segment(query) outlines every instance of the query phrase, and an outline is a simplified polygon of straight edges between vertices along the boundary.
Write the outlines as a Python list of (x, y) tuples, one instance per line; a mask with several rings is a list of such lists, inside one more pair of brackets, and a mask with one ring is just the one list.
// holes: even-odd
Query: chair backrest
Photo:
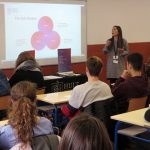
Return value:
[(111, 98), (106, 100), (100, 101), (102, 100), (94, 102), (93, 103), (89, 105), (84, 108), (83, 107), (83, 112), (86, 112), (91, 114), (101, 119), (101, 120), (105, 120), (104, 118), (112, 116), (110, 115), (115, 115), (116, 111), (116, 104), (113, 98)]
[(45, 87), (37, 89), (36, 93), (37, 95), (40, 94), (44, 94), (45, 92)]
[(10, 150), (55, 150), (57, 149), (60, 141), (59, 137), (56, 135), (40, 135), (42, 136), (37, 136), (32, 138), (31, 146), (30, 144), (27, 144), (25, 148), (23, 146), (23, 149), (22, 149), (21, 144), (23, 143), (19, 143), (12, 147)]
[(145, 108), (147, 99), (148, 98), (146, 95), (145, 97), (137, 98), (133, 98), (129, 100), (128, 112), (131, 111), (137, 110), (140, 109)]
[(10, 104), (10, 96), (1, 96), (0, 99), (0, 110), (5, 110), (9, 108)]
[(85, 112), (94, 116), (101, 120), (104, 124), (107, 129), (108, 132), (112, 140), (114, 136), (114, 128), (115, 124), (114, 120), (110, 119), (110, 116), (115, 115), (116, 115), (117, 111), (116, 104), (116, 100), (115, 102), (114, 98), (111, 98), (106, 100), (93, 102), (93, 103), (84, 108), (83, 107), (83, 112)]
[(33, 137), (32, 139), (31, 146), (33, 150), (43, 150), (41, 149), (46, 150), (54, 150), (58, 149), (59, 141), (59, 139), (57, 135), (40, 135), (42, 136)]

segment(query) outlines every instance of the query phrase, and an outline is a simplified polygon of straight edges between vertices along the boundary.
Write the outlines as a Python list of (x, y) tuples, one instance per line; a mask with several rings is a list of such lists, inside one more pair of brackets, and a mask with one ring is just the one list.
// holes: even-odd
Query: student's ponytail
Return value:
[(15, 128), (19, 139), (25, 144), (26, 144), (30, 141), (31, 141), (32, 136), (33, 132), (32, 130), (36, 123), (36, 108), (35, 103), (32, 103), (30, 99), (26, 97), (21, 97), (20, 100), (16, 101), (12, 106), (13, 107), (12, 110), (9, 115), (9, 123), (13, 126), (11, 127)]

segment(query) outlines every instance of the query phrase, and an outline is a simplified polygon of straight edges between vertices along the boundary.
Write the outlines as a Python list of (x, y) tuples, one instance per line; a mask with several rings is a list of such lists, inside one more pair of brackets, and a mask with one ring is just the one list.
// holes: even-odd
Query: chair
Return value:
[(128, 112), (140, 109), (145, 108), (147, 99), (148, 98), (146, 95), (145, 97), (137, 98), (133, 98), (129, 100)]
[(111, 99), (97, 101), (92, 103), (92, 104), (89, 105), (84, 108), (81, 111), (85, 112), (94, 116), (101, 120), (103, 122), (107, 129), (111, 139), (113, 139), (114, 135), (113, 132), (114, 134), (113, 130), (114, 132), (115, 121), (110, 119), (110, 116), (115, 115), (116, 115), (117, 110), (116, 107), (116, 103), (113, 98), (109, 98)]
[(33, 150), (57, 150), (58, 148), (59, 143), (59, 139), (57, 135), (40, 135), (42, 136), (37, 136), (32, 138), (31, 146)]
[[(30, 144), (26, 144), (28, 145), (24, 148), (23, 149), (24, 150), (56, 150), (58, 147), (60, 139), (60, 137), (56, 135), (40, 135), (42, 136), (37, 136), (32, 138), (31, 146)], [(22, 148), (21, 145), (23, 143), (19, 143), (17, 144), (10, 149), (11, 150), (21, 150)]]
[(0, 99), (0, 110), (7, 110), (9, 108), (10, 104), (10, 96), (1, 96)]

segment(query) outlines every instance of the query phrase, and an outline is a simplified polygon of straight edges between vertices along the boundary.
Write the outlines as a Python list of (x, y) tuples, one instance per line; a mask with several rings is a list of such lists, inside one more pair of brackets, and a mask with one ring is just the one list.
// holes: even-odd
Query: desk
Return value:
[(64, 92), (60, 92), (45, 94), (37, 95), (37, 99), (40, 101), (42, 101), (53, 105), (54, 107), (54, 125), (57, 126), (58, 126), (58, 110), (57, 106), (62, 104), (67, 103), (71, 95), (71, 91), (62, 91)]
[(45, 79), (44, 82), (46, 89), (45, 88), (45, 93), (59, 92), (62, 91), (71, 90), (77, 85), (85, 83), (87, 80), (87, 76), (82, 74), (78, 74), (80, 75), (70, 76), (68, 76), (59, 78), (49, 79)]
[(37, 99), (44, 102), (55, 105), (56, 104), (58, 104), (67, 103), (71, 95), (71, 91), (64, 91), (62, 92), (54, 92), (56, 93), (43, 94), (37, 95)]
[[(145, 131), (147, 127), (149, 130), (150, 126), (150, 122), (145, 121), (144, 116), (145, 113), (148, 108), (145, 108), (143, 109), (138, 110), (125, 113), (113, 116), (111, 116), (111, 119), (117, 120), (118, 121), (115, 128), (115, 137), (114, 150), (117, 150), (118, 148), (118, 133), (120, 133), (122, 132), (119, 132), (119, 128), (121, 124), (121, 122), (127, 123), (129, 124), (136, 125), (135, 128), (136, 130), (137, 131), (132, 133), (133, 129), (133, 127), (129, 128), (131, 130), (129, 131), (128, 129), (128, 133), (126, 129), (125, 132), (127, 133), (123, 135), (127, 135), (128, 135), (137, 139), (140, 140), (147, 142), (150, 142), (149, 140), (143, 139), (135, 136), (135, 133), (140, 133)], [(137, 128), (137, 126), (143, 127), (141, 128)], [(123, 132), (121, 133), (123, 134)]]
[(146, 108), (138, 110), (125, 113), (113, 116), (111, 116), (111, 120), (112, 119), (123, 122), (131, 124), (136, 125), (143, 127), (149, 127), (150, 129), (150, 122), (145, 121), (144, 116), (145, 113), (148, 108)]
[[(65, 91), (61, 92), (57, 92), (55, 93), (43, 94), (37, 95), (37, 99), (41, 101), (43, 101), (50, 104), (54, 105), (55, 113), (55, 125), (57, 125), (57, 107), (60, 103), (61, 104), (67, 103), (70, 97), (71, 93), (71, 91)], [(8, 120), (3, 120), (5, 121), (0, 121), (0, 125), (4, 125), (7, 124)]]

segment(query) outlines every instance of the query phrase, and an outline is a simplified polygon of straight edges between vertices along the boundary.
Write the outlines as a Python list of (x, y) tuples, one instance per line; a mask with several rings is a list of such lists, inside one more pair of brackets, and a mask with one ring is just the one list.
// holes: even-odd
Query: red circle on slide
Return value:
[(53, 23), (52, 19), (47, 16), (45, 16), (41, 18), (40, 19), (38, 23), (38, 27), (39, 31), (46, 33), (52, 31), (53, 27)]
[(34, 49), (39, 50), (43, 49), (44, 48), (46, 44), (45, 37), (43, 32), (36, 32), (32, 35), (31, 42), (31, 43)]
[(50, 32), (47, 36), (47, 40), (46, 38), (48, 48), (53, 49), (55, 49), (59, 46), (60, 42), (60, 38), (59, 34), (55, 31)]

